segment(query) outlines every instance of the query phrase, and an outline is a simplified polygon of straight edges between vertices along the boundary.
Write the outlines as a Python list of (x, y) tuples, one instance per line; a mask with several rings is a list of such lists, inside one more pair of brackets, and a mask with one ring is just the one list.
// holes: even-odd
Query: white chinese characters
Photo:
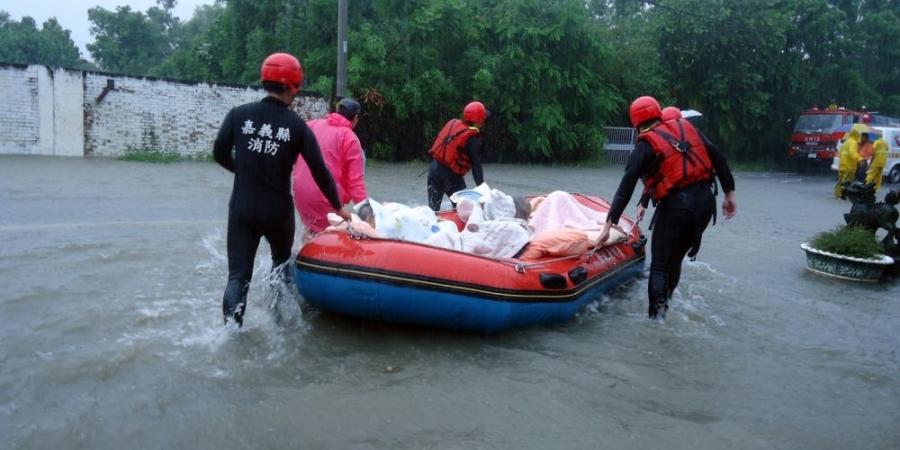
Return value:
[(271, 125), (267, 123), (260, 125), (258, 131), (254, 126), (253, 120), (246, 120), (241, 130), (242, 134), (252, 136), (248, 144), (248, 150), (252, 152), (271, 155), (276, 155), (281, 145), (278, 141), (285, 143), (290, 141), (290, 129), (285, 127), (279, 127), (273, 138), (273, 129)]
[(260, 127), (259, 132), (259, 136), (267, 138), (272, 138), (272, 128), (270, 124), (264, 124)]
[(241, 130), (242, 134), (249, 135), (250, 135), (254, 134), (256, 130), (255, 129), (253, 125), (253, 121), (249, 120), (246, 120)]
[(275, 138), (282, 141), (283, 142), (289, 142), (290, 140), (290, 132), (288, 128), (283, 127), (279, 127)]
[(248, 149), (253, 152), (261, 153), (262, 152), (263, 144), (263, 140), (259, 138), (252, 138), (249, 143)]

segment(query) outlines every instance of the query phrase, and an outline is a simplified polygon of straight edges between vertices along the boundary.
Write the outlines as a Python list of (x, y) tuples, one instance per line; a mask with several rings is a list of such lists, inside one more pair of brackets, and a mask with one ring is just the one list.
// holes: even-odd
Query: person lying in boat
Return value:
[(436, 216), (430, 208), (422, 206), (412, 207), (398, 203), (389, 202), (381, 203), (369, 198), (358, 204), (355, 208), (349, 223), (334, 214), (328, 214), (328, 220), (331, 225), (326, 231), (339, 230), (349, 230), (355, 233), (371, 237), (405, 240), (450, 248), (454, 248), (450, 243), (442, 245), (434, 241), (441, 230), (452, 228), (456, 233), (455, 224), (447, 222), (439, 222)]
[(375, 238), (380, 236), (375, 228), (374, 218), (371, 207), (366, 206), (362, 208), (358, 208), (356, 212), (351, 212), (351, 218), (349, 221), (335, 214), (330, 213), (326, 216), (329, 226), (323, 231), (345, 231), (353, 233), (355, 235)]
[(514, 257), (528, 242), (532, 233), (526, 221), (530, 214), (531, 205), (526, 199), (509, 197), (498, 191), (493, 194), (497, 200), (492, 205), (469, 198), (461, 198), (457, 209), (460, 219), (467, 223), (461, 232), (454, 221), (439, 220), (429, 208), (415, 207), (389, 202), (382, 203), (369, 199), (357, 206), (353, 220), (347, 223), (335, 215), (329, 215), (329, 221), (333, 224), (328, 230), (346, 230), (369, 236), (404, 240), (491, 257)]
[[(594, 210), (583, 205), (570, 193), (562, 191), (555, 191), (545, 196), (535, 197), (531, 202), (533, 210), (529, 220), (529, 225), (534, 231), (531, 240), (518, 257), (524, 260), (535, 260), (548, 257), (573, 256), (585, 253), (593, 246), (606, 219), (606, 213)], [(626, 239), (627, 233), (621, 228), (611, 230), (610, 244)]]
[[(427, 211), (400, 204), (379, 203), (369, 199), (359, 205), (349, 226), (352, 232), (372, 237), (391, 237), (489, 257), (512, 258), (535, 260), (551, 257), (580, 255), (588, 251), (594, 243), (602, 225), (606, 220), (606, 214), (584, 206), (572, 195), (561, 190), (529, 200), (522, 197), (511, 197), (499, 191), (487, 188), (478, 193), (460, 191), (456, 197), (458, 216), (466, 223), (462, 231), (458, 231), (454, 222), (439, 220)], [(610, 243), (625, 240), (627, 233), (624, 229), (613, 229)], [(347, 230), (349, 225), (333, 214), (330, 219), (335, 229)]]
[(466, 225), (460, 233), (462, 251), (488, 257), (513, 258), (531, 241), (532, 231), (526, 220), (530, 215), (531, 207), (529, 202), (523, 198), (516, 199), (496, 190), (491, 190), (491, 202), (480, 202), (467, 198), (462, 198), (457, 204), (457, 211), (461, 220), (466, 220)]

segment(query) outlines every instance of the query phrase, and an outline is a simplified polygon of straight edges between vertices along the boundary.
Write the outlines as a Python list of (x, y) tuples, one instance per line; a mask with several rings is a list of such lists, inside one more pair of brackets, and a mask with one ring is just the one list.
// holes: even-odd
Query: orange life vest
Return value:
[(455, 173), (462, 176), (466, 174), (471, 168), (471, 164), (465, 145), (471, 137), (479, 134), (479, 129), (475, 127), (469, 126), (459, 119), (453, 119), (446, 123), (436, 138), (429, 152), (430, 155), (438, 162), (448, 167)]
[(650, 194), (655, 204), (667, 196), (672, 190), (690, 185), (697, 182), (711, 180), (714, 174), (714, 170), (706, 148), (700, 135), (694, 127), (686, 120), (680, 119), (662, 123), (639, 135), (638, 140), (644, 140), (649, 143), (659, 162), (659, 167), (655, 174), (648, 176), (644, 179), (645, 191)]

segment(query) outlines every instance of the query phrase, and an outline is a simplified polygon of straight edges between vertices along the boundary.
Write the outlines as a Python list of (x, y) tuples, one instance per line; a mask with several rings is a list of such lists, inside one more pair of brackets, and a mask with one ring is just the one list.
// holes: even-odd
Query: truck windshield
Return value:
[(794, 130), (796, 132), (808, 132), (806, 133), (821, 131), (829, 132), (835, 128), (841, 125), (841, 115), (837, 114), (804, 114), (799, 117)]

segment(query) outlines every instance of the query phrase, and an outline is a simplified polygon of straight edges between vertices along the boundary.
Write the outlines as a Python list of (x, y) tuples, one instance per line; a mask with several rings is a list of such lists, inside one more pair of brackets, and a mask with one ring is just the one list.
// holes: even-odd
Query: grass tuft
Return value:
[(128, 148), (119, 159), (125, 161), (139, 162), (160, 163), (164, 164), (182, 161), (203, 161), (208, 162), (213, 161), (212, 153), (207, 152), (183, 155), (173, 151), (166, 151), (150, 148), (140, 148), (138, 149)]
[(158, 150), (158, 149), (143, 148), (135, 149), (130, 148), (125, 150), (124, 154), (119, 157), (120, 160), (138, 162), (163, 163), (170, 163), (182, 160), (182, 157), (176, 152)]

